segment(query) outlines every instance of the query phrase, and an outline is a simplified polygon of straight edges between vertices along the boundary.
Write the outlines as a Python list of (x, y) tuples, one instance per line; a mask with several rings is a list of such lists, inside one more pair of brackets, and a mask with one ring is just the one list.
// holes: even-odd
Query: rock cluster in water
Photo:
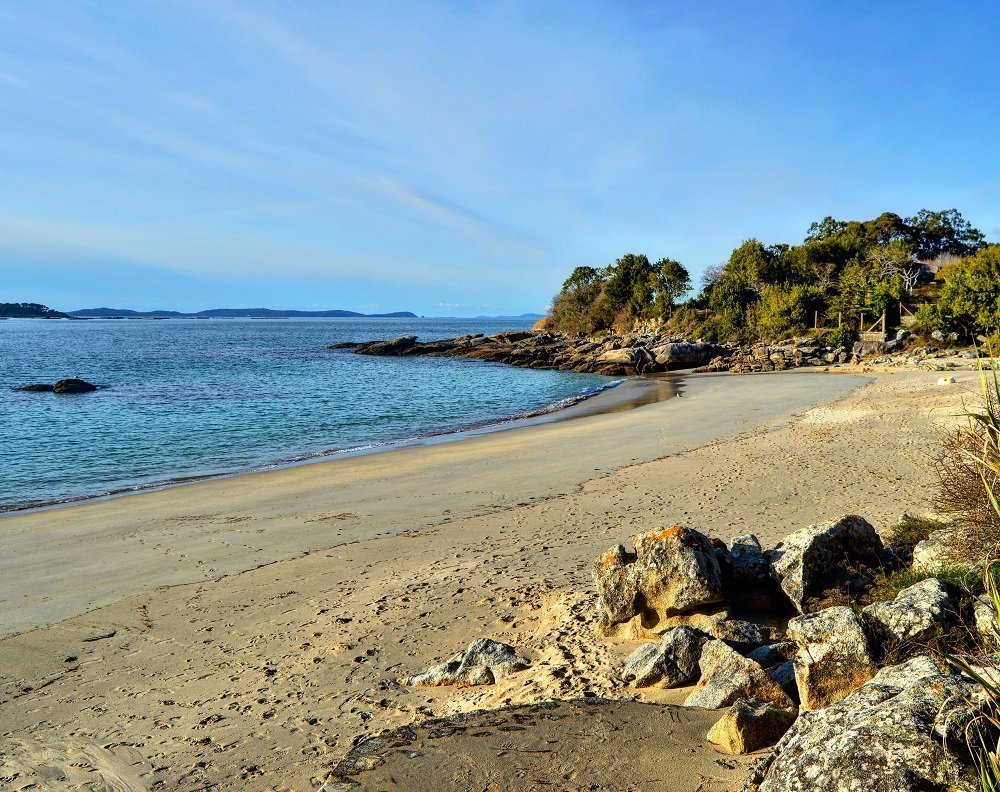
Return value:
[(18, 390), (29, 392), (50, 392), (58, 394), (74, 394), (92, 392), (98, 390), (97, 386), (84, 380), (77, 378), (66, 378), (58, 381), (53, 384), (43, 383), (34, 383), (22, 386)]

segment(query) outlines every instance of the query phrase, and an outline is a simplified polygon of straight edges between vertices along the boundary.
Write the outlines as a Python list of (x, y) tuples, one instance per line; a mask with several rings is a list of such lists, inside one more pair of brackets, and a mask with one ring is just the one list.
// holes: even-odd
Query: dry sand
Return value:
[[(680, 398), (642, 407), (423, 447), (206, 482), (162, 491), (0, 519), (2, 631), (10, 636), (0, 642), (0, 787), (41, 789), (318, 789), (357, 739), (428, 718), (565, 699), (626, 699), (636, 697), (615, 676), (635, 642), (600, 640), (594, 634), (589, 562), (603, 549), (645, 529), (681, 522), (722, 538), (752, 531), (767, 545), (794, 529), (843, 513), (860, 512), (882, 529), (904, 511), (927, 511), (932, 482), (928, 461), (943, 425), (958, 411), (964, 393), (974, 399), (975, 373), (957, 373), (958, 385), (936, 386), (936, 373), (885, 373), (863, 378), (814, 371), (743, 377), (690, 377)], [(507, 711), (470, 728), (416, 734), (420, 747), (400, 748), (386, 763), (357, 777), (362, 789), (735, 789), (748, 761), (721, 756), (702, 740), (715, 715), (644, 707), (620, 703), (558, 705), (567, 718), (533, 717), (531, 728), (500, 728), (519, 711)], [(514, 643), (533, 660), (532, 668), (490, 687), (413, 689), (396, 685), (396, 678), (445, 659), (481, 635)], [(642, 691), (640, 702), (678, 703), (685, 691)]]

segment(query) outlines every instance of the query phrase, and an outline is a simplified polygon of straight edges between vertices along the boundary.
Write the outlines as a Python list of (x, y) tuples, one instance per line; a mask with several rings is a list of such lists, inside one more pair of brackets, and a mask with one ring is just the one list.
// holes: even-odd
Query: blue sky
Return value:
[(1000, 58), (995, 42), (1000, 12), (997, 3), (862, 2), (441, 2), (80, 2), (0, 2), (0, 301), (35, 300), (64, 310), (101, 306), (195, 310), (212, 307), (343, 308), (364, 311), (412, 310), (429, 316), (541, 312), (574, 265), (604, 265), (627, 251), (677, 258), (695, 274), (723, 261), (742, 239), (800, 242), (810, 222), (827, 214), (846, 219), (956, 207), (992, 241), (1000, 240)]

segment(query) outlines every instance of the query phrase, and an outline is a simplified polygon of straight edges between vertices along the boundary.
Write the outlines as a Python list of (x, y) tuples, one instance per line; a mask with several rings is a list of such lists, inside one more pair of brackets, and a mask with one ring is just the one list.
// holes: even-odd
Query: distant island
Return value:
[(0, 318), (39, 318), (54, 319), (58, 318), (65, 319), (70, 318), (67, 314), (59, 312), (40, 304), (19, 302), (20, 303), (0, 303)]
[(263, 308), (224, 308), (210, 309), (192, 313), (187, 313), (167, 310), (141, 311), (113, 308), (95, 308), (78, 310), (69, 312), (69, 316), (79, 318), (207, 318), (354, 318), (417, 318), (416, 314), (409, 312), (397, 312), (374, 314), (366, 314), (344, 310), (306, 311), (294, 310), (279, 310)]

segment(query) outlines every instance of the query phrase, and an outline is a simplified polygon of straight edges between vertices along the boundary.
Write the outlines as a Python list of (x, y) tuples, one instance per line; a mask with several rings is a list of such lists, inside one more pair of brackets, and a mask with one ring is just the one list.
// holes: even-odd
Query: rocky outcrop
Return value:
[(474, 640), (467, 648), (444, 663), (412, 676), (401, 678), (400, 683), (406, 685), (434, 686), (460, 684), (465, 685), (484, 685), (493, 684), (498, 680), (511, 674), (528, 668), (530, 664), (528, 660), (518, 655), (516, 649), (510, 645), (487, 638)]
[(793, 659), (797, 653), (799, 648), (797, 644), (793, 641), (783, 641), (770, 645), (762, 646), (747, 653), (747, 657), (767, 668), (780, 664)]
[(761, 343), (746, 347), (729, 347), (698, 371), (746, 373), (777, 371), (805, 366), (820, 367), (849, 362), (852, 358), (852, 353), (843, 348), (835, 348), (819, 345), (813, 338), (797, 338), (770, 344)]
[(711, 626), (707, 631), (712, 637), (721, 640), (742, 653), (747, 653), (762, 646), (779, 641), (784, 637), (784, 631), (773, 626), (736, 619), (726, 619)]
[(666, 631), (658, 643), (648, 643), (641, 646), (628, 658), (622, 672), (622, 679), (636, 688), (652, 686), (671, 688), (690, 683), (699, 676), (699, 662), (703, 645), (708, 638), (704, 633), (686, 626), (679, 626)]
[(759, 664), (742, 656), (722, 641), (712, 639), (703, 646), (700, 661), (701, 677), (695, 689), (684, 702), (685, 706), (715, 709), (731, 705), (741, 698), (755, 698), (770, 702), (787, 709), (795, 706), (787, 695)]
[(836, 578), (852, 564), (878, 566), (884, 546), (872, 525), (863, 518), (855, 515), (849, 515), (824, 524), (812, 525), (791, 534), (768, 553), (772, 575), (794, 608), (800, 613), (807, 613), (811, 608), (810, 599), (823, 591), (825, 587), (838, 582)]
[(788, 624), (788, 635), (801, 647), (794, 660), (794, 671), (801, 704), (804, 709), (816, 709), (829, 706), (845, 697), (875, 674), (875, 665), (863, 627), (849, 607), (839, 606), (791, 619)]
[(720, 603), (724, 601), (720, 569), (712, 542), (701, 532), (679, 526), (641, 534), (633, 539), (634, 553), (619, 545), (607, 551), (594, 564), (594, 578), (598, 593), (598, 605), (602, 622), (606, 626), (621, 624), (638, 617), (643, 627), (652, 629), (668, 617)]
[(984, 594), (976, 598), (973, 604), (974, 621), (977, 632), (988, 642), (997, 642), (1000, 638), (1000, 624), (998, 624), (997, 609), (990, 595)]
[(951, 620), (953, 608), (947, 587), (940, 581), (934, 578), (928, 578), (900, 591), (892, 602), (875, 603), (864, 608), (862, 612), (871, 629), (879, 638), (900, 641), (926, 639), (937, 631), (946, 628)]
[(803, 712), (743, 788), (745, 792), (841, 792), (845, 790), (877, 790), (881, 792), (923, 792), (934, 789), (970, 792), (978, 788), (962, 762), (948, 747), (961, 742), (961, 731), (974, 715), (969, 703), (975, 687), (961, 676), (938, 674), (916, 678), (902, 674), (896, 676), (900, 684), (866, 683), (845, 698), (823, 709)]
[(776, 743), (785, 734), (795, 721), (798, 712), (794, 709), (783, 708), (762, 700), (741, 698), (732, 705), (709, 732), (706, 739), (726, 753), (737, 755), (746, 754)]
[(589, 372), (614, 376), (651, 373), (698, 366), (718, 354), (722, 348), (716, 345), (657, 333), (636, 333), (591, 337), (567, 335), (543, 330), (517, 331), (491, 335), (473, 334), (454, 338), (420, 342), (412, 335), (384, 341), (363, 342), (353, 345), (357, 354), (392, 356), (427, 356), (478, 359), (525, 367)]

